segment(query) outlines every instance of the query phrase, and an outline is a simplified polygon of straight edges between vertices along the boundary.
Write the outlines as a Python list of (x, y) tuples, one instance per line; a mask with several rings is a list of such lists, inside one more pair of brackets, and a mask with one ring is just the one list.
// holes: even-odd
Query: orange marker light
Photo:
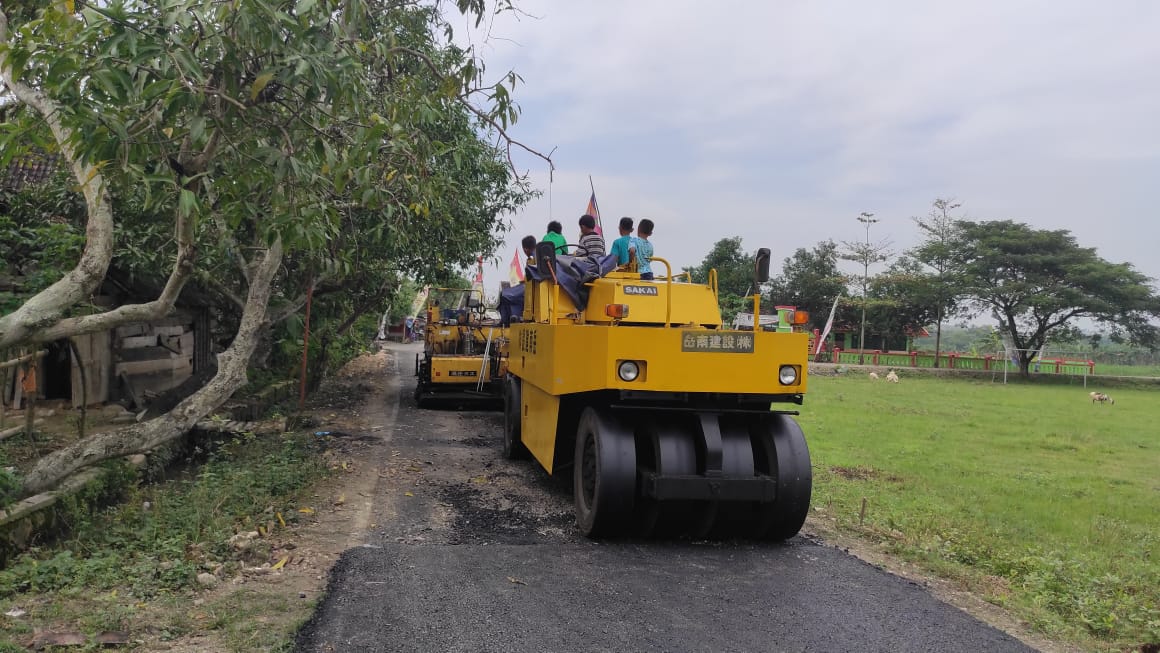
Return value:
[(611, 304), (606, 305), (605, 312), (607, 316), (614, 318), (621, 319), (626, 318), (629, 314), (629, 305), (625, 304)]
[(795, 310), (793, 315), (793, 319), (792, 323), (796, 325), (806, 324), (809, 319), (809, 315), (807, 311)]

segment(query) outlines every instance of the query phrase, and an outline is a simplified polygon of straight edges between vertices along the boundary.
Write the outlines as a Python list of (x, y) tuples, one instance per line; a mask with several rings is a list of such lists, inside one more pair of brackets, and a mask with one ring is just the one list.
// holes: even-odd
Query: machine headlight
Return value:
[(779, 368), (779, 380), (782, 385), (793, 385), (797, 383), (798, 377), (798, 369), (796, 366), (788, 365), (784, 365)]
[(627, 360), (621, 362), (618, 367), (618, 375), (620, 379), (626, 382), (630, 382), (634, 381), (639, 377), (640, 371), (640, 365), (635, 361)]

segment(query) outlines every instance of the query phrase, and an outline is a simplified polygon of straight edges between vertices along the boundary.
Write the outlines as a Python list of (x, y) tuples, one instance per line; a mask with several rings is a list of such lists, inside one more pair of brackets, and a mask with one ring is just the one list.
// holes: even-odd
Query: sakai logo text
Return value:
[(451, 377), (477, 377), (477, 371), (473, 370), (452, 370), (447, 374)]
[(625, 295), (638, 295), (657, 296), (659, 293), (657, 286), (647, 285), (626, 285), (622, 287)]

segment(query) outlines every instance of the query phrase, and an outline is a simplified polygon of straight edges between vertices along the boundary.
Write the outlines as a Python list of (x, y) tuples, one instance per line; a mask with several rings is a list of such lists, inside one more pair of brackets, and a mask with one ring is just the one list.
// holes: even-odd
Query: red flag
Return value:
[(585, 213), (594, 217), (596, 222), (595, 231), (598, 234), (602, 235), (602, 224), (598, 206), (594, 191), (593, 190)]
[(520, 252), (517, 248), (517, 250), (513, 257), (509, 270), (509, 281), (512, 286), (517, 285), (525, 280), (523, 266), (520, 261)]
[(478, 293), (478, 298), (481, 302), (484, 301), (484, 296), (483, 263), (483, 259), (480, 255), (477, 260), (478, 266), (478, 270), (473, 279), (472, 287), (472, 291)]

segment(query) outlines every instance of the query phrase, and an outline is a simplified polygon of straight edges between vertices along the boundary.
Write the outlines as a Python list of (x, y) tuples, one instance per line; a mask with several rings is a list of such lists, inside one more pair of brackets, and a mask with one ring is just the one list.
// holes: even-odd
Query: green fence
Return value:
[[(845, 364), (863, 364), (884, 367), (905, 367), (935, 368), (935, 355), (917, 352), (848, 351), (837, 350), (829, 353), (830, 361)], [(991, 356), (973, 356), (949, 353), (938, 356), (939, 368), (946, 369), (982, 370), (1017, 372), (1019, 367), (1005, 357)], [(1054, 359), (1034, 360), (1031, 365), (1031, 373), (1078, 375), (1092, 375), (1096, 373), (1095, 365), (1089, 361)], [(833, 357), (836, 352), (838, 361), (833, 361)]]

